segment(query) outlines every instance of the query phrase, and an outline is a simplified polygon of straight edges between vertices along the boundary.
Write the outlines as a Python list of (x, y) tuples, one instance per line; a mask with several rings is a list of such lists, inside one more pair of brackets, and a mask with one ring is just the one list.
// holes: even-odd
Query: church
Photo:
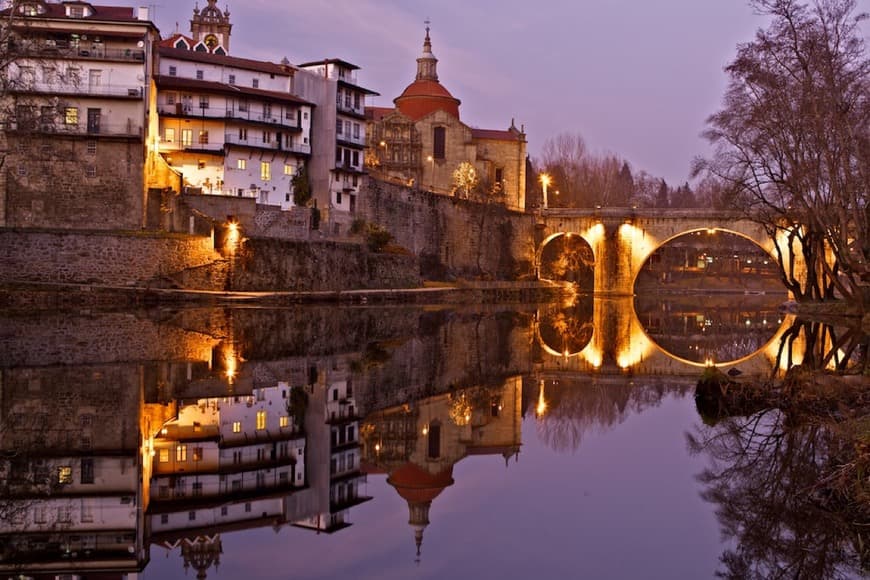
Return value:
[(433, 53), (429, 27), (427, 25), (422, 54), (417, 60), (417, 78), (394, 100), (395, 108), (367, 107), (367, 168), (373, 177), (420, 188), (442, 194), (464, 197), (468, 194), (457, 184), (454, 174), (461, 164), (468, 163), (474, 168), (476, 177), (473, 195), (479, 199), (493, 199), (517, 211), (525, 211), (526, 136), (522, 128), (518, 129), (512, 120), (508, 130), (494, 130), (473, 128), (460, 120), (460, 102), (438, 81), (437, 66), (438, 60)]

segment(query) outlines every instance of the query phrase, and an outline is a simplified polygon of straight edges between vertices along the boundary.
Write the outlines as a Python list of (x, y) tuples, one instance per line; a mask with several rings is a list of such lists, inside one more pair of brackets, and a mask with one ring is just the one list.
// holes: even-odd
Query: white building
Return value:
[(312, 189), (319, 208), (323, 211), (324, 226), (334, 235), (345, 232), (354, 218), (361, 179), (364, 174), (366, 134), (365, 97), (379, 94), (359, 85), (357, 78), (358, 66), (339, 59), (327, 59), (300, 64), (294, 82), (294, 90), (297, 95), (317, 105), (314, 122), (316, 130), (311, 165)]

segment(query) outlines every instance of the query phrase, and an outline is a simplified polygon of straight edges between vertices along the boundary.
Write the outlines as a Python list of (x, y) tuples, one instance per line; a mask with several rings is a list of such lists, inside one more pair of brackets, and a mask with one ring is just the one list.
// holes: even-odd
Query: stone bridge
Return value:
[(535, 236), (535, 271), (540, 272), (542, 253), (548, 244), (563, 236), (580, 236), (588, 245), (594, 260), (594, 293), (601, 295), (633, 295), (635, 279), (646, 261), (656, 250), (675, 238), (694, 232), (728, 232), (748, 239), (774, 257), (774, 242), (760, 225), (735, 212), (707, 210), (703, 209), (679, 210), (616, 208), (581, 209), (543, 209), (537, 216)]

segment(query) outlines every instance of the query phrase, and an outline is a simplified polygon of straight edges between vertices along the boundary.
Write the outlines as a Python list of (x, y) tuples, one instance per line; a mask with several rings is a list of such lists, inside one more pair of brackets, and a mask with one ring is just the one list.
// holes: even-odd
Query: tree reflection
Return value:
[(777, 354), (776, 369), (790, 369), (799, 364), (803, 368), (813, 370), (821, 370), (825, 369), (862, 374), (868, 370), (868, 350), (870, 346), (867, 335), (859, 325), (855, 324), (844, 327), (837, 327), (823, 322), (798, 319), (783, 333)]
[(724, 537), (735, 543), (720, 556), (721, 567), (716, 576), (731, 579), (762, 578), (846, 578), (859, 574), (861, 537), (857, 526), (853, 526), (833, 511), (824, 507), (827, 497), (813, 491), (837, 450), (830, 431), (818, 425), (809, 425), (799, 429), (788, 428), (786, 416), (778, 411), (764, 411), (749, 417), (731, 417), (710, 428), (700, 428), (688, 437), (690, 451), (708, 455), (711, 464), (697, 478), (706, 488), (701, 495), (706, 501), (718, 504), (717, 515)]

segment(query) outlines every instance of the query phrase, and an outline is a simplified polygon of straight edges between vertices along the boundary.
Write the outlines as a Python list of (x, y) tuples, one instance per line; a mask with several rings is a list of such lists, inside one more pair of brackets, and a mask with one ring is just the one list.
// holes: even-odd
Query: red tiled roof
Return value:
[(191, 48), (196, 44), (193, 38), (187, 36), (179, 33), (176, 33), (164, 39), (159, 42), (158, 46), (163, 47), (171, 48), (175, 48), (176, 42), (180, 39), (184, 39)]
[(228, 66), (272, 74), (287, 76), (292, 76), (294, 69), (290, 66), (286, 66), (264, 61), (259, 61), (210, 53), (169, 47), (160, 45), (158, 49), (160, 57)]
[(376, 107), (366, 107), (365, 112), (366, 119), (371, 121), (380, 122), (384, 118), (389, 115), (395, 112), (397, 110), (395, 108), (387, 107)]
[(492, 130), (471, 128), (472, 138), (479, 139), (499, 140), (512, 141), (517, 141), (521, 140), (521, 132), (514, 130)]
[(288, 93), (243, 87), (221, 83), (164, 75), (154, 76), (158, 89), (180, 89), (234, 95), (243, 95), (264, 98), (277, 101), (302, 105), (315, 106), (314, 104)]

